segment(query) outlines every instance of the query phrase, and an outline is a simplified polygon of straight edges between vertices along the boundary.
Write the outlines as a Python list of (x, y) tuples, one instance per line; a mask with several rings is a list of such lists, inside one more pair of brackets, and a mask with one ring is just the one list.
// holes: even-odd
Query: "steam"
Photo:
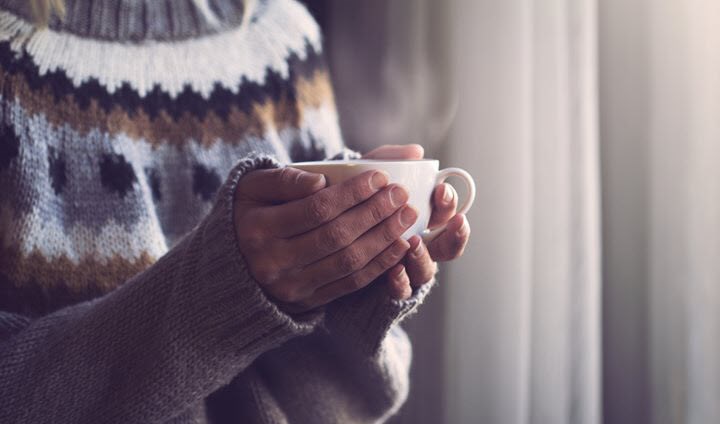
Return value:
[(342, 124), (346, 139), (354, 147), (370, 148), (382, 144), (421, 143), (431, 155), (438, 151), (442, 143), (447, 137), (458, 108), (458, 92), (451, 87), (450, 72), (445, 13), (446, 5), (428, 0), (399, 0), (393, 1), (367, 0), (363, 2), (349, 2), (333, 9), (330, 33), (331, 54)]

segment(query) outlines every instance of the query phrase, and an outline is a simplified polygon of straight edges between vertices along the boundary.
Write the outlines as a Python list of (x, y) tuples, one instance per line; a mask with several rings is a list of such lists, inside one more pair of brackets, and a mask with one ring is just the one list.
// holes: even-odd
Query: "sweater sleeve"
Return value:
[(361, 403), (362, 409), (348, 409), (358, 411), (348, 419), (353, 422), (383, 422), (398, 411), (407, 398), (410, 389), (409, 374), (412, 356), (412, 348), (409, 339), (399, 324), (406, 318), (416, 312), (434, 286), (435, 280), (416, 289), (409, 299), (399, 301), (391, 298), (383, 280), (378, 280), (367, 288), (340, 299), (328, 307), (324, 324), (325, 350), (334, 353), (333, 358), (319, 363), (323, 367), (330, 367), (335, 375), (348, 375), (348, 380), (335, 382), (336, 390), (340, 397), (350, 405)]
[[(325, 325), (307, 336), (293, 339), (281, 347), (268, 352), (259, 357), (250, 369), (240, 375), (210, 399), (210, 408), (223, 411), (221, 415), (234, 417), (237, 422), (247, 422), (252, 416), (269, 414), (282, 422), (315, 423), (371, 423), (384, 422), (398, 411), (408, 396), (411, 347), (408, 337), (398, 324), (402, 319), (415, 310), (429, 292), (432, 284), (425, 285), (408, 300), (396, 301), (389, 298), (384, 287), (376, 282), (367, 288), (327, 305)], [(252, 400), (262, 397), (262, 411), (253, 411), (258, 406)]]
[(33, 319), (0, 311), (0, 422), (126, 423), (131, 422), (155, 422), (186, 410), (229, 381), (261, 354), (296, 336), (312, 333), (320, 319), (320, 313), (292, 317), (281, 312), (263, 293), (246, 268), (236, 244), (232, 221), (232, 199), (237, 182), (244, 173), (255, 168), (276, 166), (270, 158), (253, 158), (238, 164), (222, 187), (216, 204), (208, 216), (175, 247), (152, 266), (104, 297), (63, 309), (44, 317)]

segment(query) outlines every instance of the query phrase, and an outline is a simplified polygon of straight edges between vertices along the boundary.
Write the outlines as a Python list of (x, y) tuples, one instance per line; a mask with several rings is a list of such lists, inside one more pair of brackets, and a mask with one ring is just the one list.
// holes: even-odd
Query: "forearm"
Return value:
[[(326, 325), (309, 336), (294, 339), (277, 349), (268, 352), (259, 357), (248, 371), (242, 374), (213, 399), (212, 405), (217, 408), (226, 408), (230, 405), (249, 405), (254, 392), (258, 390), (263, 393), (264, 404), (271, 410), (283, 411), (284, 418), (291, 422), (333, 423), (338, 422), (382, 422), (398, 411), (407, 397), (409, 386), (408, 376), (411, 359), (411, 347), (406, 335), (398, 324), (402, 317), (412, 312), (423, 299), (429, 289), (429, 285), (404, 302), (391, 300), (384, 295), (382, 286), (343, 298), (344, 304), (337, 303), (338, 310), (334, 310), (335, 303), (326, 308)], [(242, 407), (235, 412), (242, 414)], [(342, 312), (342, 318), (337, 313)]]
[(317, 316), (294, 319), (282, 313), (269, 301), (247, 271), (235, 243), (231, 214), (232, 196), (235, 184), (242, 173), (257, 166), (270, 166), (271, 162), (249, 161), (235, 170), (221, 192), (218, 203), (208, 217), (180, 243), (154, 265), (105, 297), (58, 311), (54, 314), (33, 320), (8, 314), (0, 315), (0, 422), (152, 422), (186, 409), (226, 383), (250, 364), (257, 356), (297, 335), (306, 334), (313, 330)]

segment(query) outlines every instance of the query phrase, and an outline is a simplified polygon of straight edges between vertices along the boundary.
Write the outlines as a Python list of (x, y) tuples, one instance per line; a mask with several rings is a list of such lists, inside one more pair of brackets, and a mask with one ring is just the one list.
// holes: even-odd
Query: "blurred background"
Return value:
[(478, 183), (478, 200), (468, 216), (474, 230), (465, 257), (441, 268), (440, 285), (421, 312), (405, 324), (415, 345), (410, 399), (394, 423), (720, 423), (720, 3), (716, 0), (365, 0), (361, 2), (314, 0), (306, 2), (324, 28), (344, 134), (349, 145), (363, 151), (385, 143), (421, 143), (429, 156), (470, 171)]

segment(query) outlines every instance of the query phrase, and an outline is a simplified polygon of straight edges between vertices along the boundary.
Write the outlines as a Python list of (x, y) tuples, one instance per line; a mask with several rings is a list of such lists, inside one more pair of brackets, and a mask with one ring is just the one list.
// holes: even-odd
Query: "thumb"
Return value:
[(312, 173), (289, 167), (255, 170), (243, 176), (238, 183), (237, 190), (238, 195), (254, 201), (265, 203), (283, 203), (304, 198), (326, 187), (326, 180), (323, 174)]

